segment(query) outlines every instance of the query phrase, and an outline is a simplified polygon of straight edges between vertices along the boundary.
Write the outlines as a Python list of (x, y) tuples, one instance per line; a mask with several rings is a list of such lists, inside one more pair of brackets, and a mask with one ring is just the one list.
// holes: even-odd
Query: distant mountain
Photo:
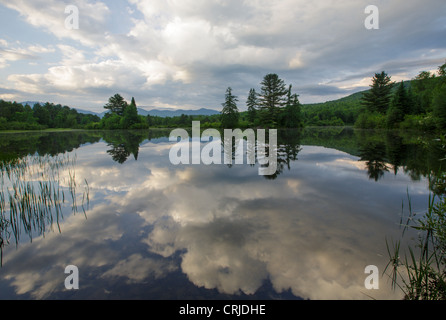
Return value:
[(191, 115), (202, 115), (207, 116), (220, 114), (220, 112), (215, 110), (203, 108), (196, 110), (174, 109), (153, 109), (149, 111), (139, 108), (138, 109), (139, 114), (146, 116), (149, 115), (153, 116), (166, 117), (171, 117), (180, 116), (183, 114), (188, 116)]
[[(35, 101), (25, 101), (21, 102), (18, 102), (23, 105), (23, 106), (28, 105), (32, 107), (34, 107), (35, 104), (45, 105), (47, 102)], [(77, 110), (80, 113), (86, 114), (99, 115), (98, 113), (90, 111), (77, 108), (69, 108)]]
[(35, 106), (34, 105), (38, 103), (42, 105), (46, 104), (44, 103), (46, 102), (32, 101), (26, 101), (22, 102), (18, 102), (24, 106), (29, 105), (31, 108)]
[[(220, 114), (220, 112), (210, 109), (203, 108), (198, 110), (173, 109), (157, 109), (147, 110), (143, 108), (137, 108), (139, 115), (146, 116), (148, 115), (162, 117), (171, 117), (180, 116), (184, 114), (188, 116), (191, 115), (213, 115)], [(105, 111), (101, 113), (98, 113), (76, 109), (78, 112), (83, 113), (94, 114), (102, 118), (109, 111)]]
[(92, 111), (85, 110), (77, 108), (73, 108), (79, 113), (86, 114), (96, 115), (102, 118), (104, 113), (106, 112), (100, 114)]
[[(213, 115), (220, 114), (220, 112), (215, 110), (203, 108), (196, 110), (178, 109), (160, 108), (147, 110), (144, 108), (154, 108), (152, 107), (143, 107), (138, 109), (138, 114), (144, 116), (148, 115), (162, 117), (171, 117), (180, 116), (184, 114), (188, 116), (191, 115), (201, 115), (208, 116)], [(105, 111), (100, 113), (86, 110), (78, 108), (72, 108), (83, 114), (90, 114), (100, 116), (98, 117), (103, 118), (108, 111)], [(32, 107), (38, 103), (43, 105), (47, 102), (33, 101), (25, 101), (19, 103), (23, 105), (28, 105)]]

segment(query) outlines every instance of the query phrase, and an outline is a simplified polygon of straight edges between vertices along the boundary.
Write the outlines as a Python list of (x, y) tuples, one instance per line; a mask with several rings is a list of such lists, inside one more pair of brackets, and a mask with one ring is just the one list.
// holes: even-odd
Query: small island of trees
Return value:
[(240, 121), (240, 115), (237, 105), (238, 97), (232, 94), (232, 88), (228, 87), (225, 97), (225, 101), (222, 105), (223, 109), (221, 113), (221, 126), (224, 128), (248, 127), (285, 128), (301, 128), (303, 124), (301, 116), (301, 106), (297, 94), (292, 94), (292, 84), (287, 88), (283, 80), (276, 74), (267, 74), (261, 83), (261, 89), (260, 94), (257, 94), (254, 88), (250, 89), (246, 103), (247, 109), (244, 122)]

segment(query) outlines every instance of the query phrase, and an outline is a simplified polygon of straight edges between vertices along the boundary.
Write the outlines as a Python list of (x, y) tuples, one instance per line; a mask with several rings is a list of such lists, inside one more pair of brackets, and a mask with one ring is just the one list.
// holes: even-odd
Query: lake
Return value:
[[(169, 141), (170, 130), (130, 131), (86, 131), (0, 134), (1, 192), (1, 235), (0, 299), (341, 299), (401, 299), (401, 292), (392, 290), (389, 276), (382, 274), (389, 259), (385, 241), (400, 240), (409, 208), (416, 213), (424, 213), (433, 188), (430, 182), (440, 169), (444, 151), (434, 137), (407, 133), (363, 131), (346, 128), (307, 128), (302, 131), (278, 131), (277, 172), (270, 176), (258, 175), (258, 164), (208, 165), (173, 165), (169, 160), (169, 151), (175, 143)], [(375, 265), (379, 271), (379, 289), (367, 289), (365, 267)], [(66, 266), (77, 266), (79, 288), (70, 290), (65, 287)], [(408, 231), (403, 238), (409, 240), (417, 235)]]

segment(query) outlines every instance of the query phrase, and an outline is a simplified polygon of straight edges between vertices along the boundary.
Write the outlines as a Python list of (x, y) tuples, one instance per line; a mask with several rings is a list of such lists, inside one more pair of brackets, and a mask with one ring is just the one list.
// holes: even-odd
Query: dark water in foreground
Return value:
[[(431, 181), (438, 172), (444, 152), (432, 138), (418, 135), (356, 131), (349, 129), (310, 129), (279, 132), (278, 172), (272, 177), (259, 176), (256, 165), (172, 165), (169, 160), (169, 131), (100, 132), (0, 134), (0, 159), (2, 170), (1, 228), (2, 266), (0, 270), (0, 299), (325, 299), (397, 299), (401, 293), (392, 291), (388, 277), (380, 275), (388, 261), (386, 239), (398, 239), (401, 234), (401, 215), (407, 211), (409, 194), (413, 211), (422, 213), (427, 207)], [(380, 272), (379, 290), (367, 290), (364, 285), (366, 265), (376, 265)], [(67, 265), (76, 265), (79, 271), (79, 290), (67, 290), (64, 284)]]

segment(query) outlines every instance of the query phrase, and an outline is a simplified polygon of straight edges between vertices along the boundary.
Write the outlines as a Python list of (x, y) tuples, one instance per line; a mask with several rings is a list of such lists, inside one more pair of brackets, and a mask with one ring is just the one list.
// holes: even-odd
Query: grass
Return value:
[(404, 230), (411, 228), (418, 231), (418, 239), (415, 240), (414, 246), (409, 246), (405, 252), (402, 251), (400, 240), (395, 242), (390, 243), (386, 240), (387, 249), (389, 257), (389, 261), (384, 271), (390, 270), (389, 276), (391, 279), (393, 289), (399, 288), (404, 294), (404, 299), (409, 300), (446, 300), (446, 197), (444, 195), (429, 196), (428, 210), (418, 219), (416, 219), (410, 208), (407, 222), (404, 226)]
[[(73, 213), (78, 212), (77, 197), (77, 187), (75, 169), (75, 159), (66, 154), (55, 156), (28, 156), (10, 161), (0, 163), (0, 255), (4, 246), (10, 243), (12, 237), (17, 245), (23, 233), (29, 236), (31, 241), (35, 233), (42, 235), (56, 226), (60, 233), (60, 221), (63, 217), (63, 208), (69, 201)], [(82, 197), (82, 209), (85, 215), (85, 206), (89, 206), (89, 188), (88, 183), (85, 179), (85, 185)], [(71, 198), (66, 198), (65, 193), (67, 188)], [(0, 256), (0, 266), (2, 261)]]

